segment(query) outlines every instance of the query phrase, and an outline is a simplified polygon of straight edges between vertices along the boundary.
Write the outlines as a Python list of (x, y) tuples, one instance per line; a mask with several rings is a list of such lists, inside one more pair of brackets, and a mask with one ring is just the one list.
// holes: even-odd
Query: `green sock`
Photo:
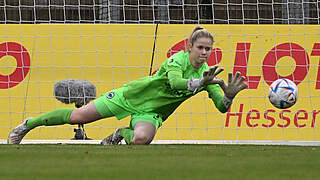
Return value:
[(123, 128), (125, 129), (121, 129), (120, 134), (123, 138), (124, 136), (124, 139), (127, 144), (131, 144), (131, 143), (133, 139), (134, 132), (133, 130), (128, 128)]
[(28, 119), (26, 125), (28, 129), (32, 129), (36, 127), (44, 125), (46, 126), (57, 125), (70, 124), (70, 116), (73, 109), (69, 108), (61, 108), (63, 109), (58, 109), (44, 114), (34, 118)]

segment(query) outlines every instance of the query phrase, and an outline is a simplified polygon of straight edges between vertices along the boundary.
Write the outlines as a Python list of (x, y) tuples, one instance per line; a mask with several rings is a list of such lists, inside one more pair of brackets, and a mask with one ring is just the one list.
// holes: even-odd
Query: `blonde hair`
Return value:
[(189, 44), (191, 44), (193, 47), (194, 42), (198, 39), (203, 37), (208, 38), (212, 41), (213, 44), (214, 40), (214, 39), (212, 34), (201, 26), (196, 26), (193, 30), (189, 37), (188, 42), (186, 49), (186, 50), (190, 52)]

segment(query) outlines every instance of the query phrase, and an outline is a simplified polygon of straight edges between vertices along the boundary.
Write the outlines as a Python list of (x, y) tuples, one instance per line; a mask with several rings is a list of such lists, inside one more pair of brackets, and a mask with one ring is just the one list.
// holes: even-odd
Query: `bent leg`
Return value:
[(131, 144), (142, 145), (146, 145), (151, 143), (156, 133), (156, 128), (153, 124), (148, 122), (140, 121), (141, 122), (137, 122), (134, 126), (134, 130), (133, 137)]
[(121, 129), (120, 134), (125, 140), (127, 144), (150, 144), (152, 141), (156, 133), (158, 128), (161, 127), (162, 123), (162, 119), (158, 114), (154, 113), (148, 113), (146, 114), (133, 114), (130, 123), (130, 127)]
[(137, 122), (134, 126), (134, 130), (130, 128), (124, 128), (120, 129), (120, 136), (122, 136), (127, 144), (144, 145), (150, 144), (152, 141), (156, 133), (156, 129), (154, 125), (152, 123), (140, 121), (141, 122)]

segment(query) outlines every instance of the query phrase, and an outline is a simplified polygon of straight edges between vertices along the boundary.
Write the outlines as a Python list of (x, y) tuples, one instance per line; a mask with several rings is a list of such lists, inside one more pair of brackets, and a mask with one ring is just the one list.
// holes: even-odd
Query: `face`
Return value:
[(191, 63), (193, 66), (193, 67), (197, 69), (201, 67), (203, 63), (207, 61), (210, 56), (212, 47), (212, 43), (213, 43), (210, 38), (202, 37), (203, 38), (199, 38), (192, 44), (194, 45), (189, 44), (190, 53), (189, 56)]

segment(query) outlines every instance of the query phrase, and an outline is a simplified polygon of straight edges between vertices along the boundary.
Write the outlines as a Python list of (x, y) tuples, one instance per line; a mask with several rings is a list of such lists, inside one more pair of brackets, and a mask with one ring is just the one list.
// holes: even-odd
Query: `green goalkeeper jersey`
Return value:
[(226, 112), (227, 110), (222, 102), (223, 95), (219, 86), (215, 84), (200, 88), (197, 92), (192, 92), (187, 89), (187, 84), (185, 89), (181, 89), (179, 90), (171, 88), (167, 74), (170, 71), (177, 71), (182, 73), (182, 78), (186, 79), (197, 78), (202, 78), (203, 72), (209, 68), (205, 62), (200, 69), (195, 69), (191, 64), (189, 58), (189, 52), (182, 51), (179, 52), (173, 55), (165, 61), (155, 75), (146, 77), (130, 82), (123, 86), (123, 95), (127, 102), (129, 107), (139, 112), (144, 112), (148, 113), (150, 112), (157, 113), (165, 120), (172, 114), (179, 105), (187, 99), (193, 96), (199, 92), (205, 90), (209, 93), (209, 97), (213, 100), (215, 105), (220, 112)]

